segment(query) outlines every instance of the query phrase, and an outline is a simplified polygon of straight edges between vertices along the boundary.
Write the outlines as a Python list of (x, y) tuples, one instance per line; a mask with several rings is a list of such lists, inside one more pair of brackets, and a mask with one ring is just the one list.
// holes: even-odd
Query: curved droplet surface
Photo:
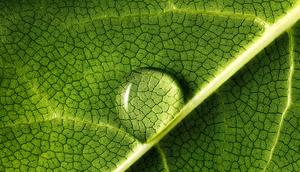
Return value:
[(118, 109), (122, 127), (124, 127), (126, 131), (141, 141), (145, 141), (154, 134), (156, 133), (172, 120), (182, 107), (184, 103), (184, 99), (182, 90), (178, 82), (170, 74), (154, 69), (143, 68), (133, 72), (126, 80), (122, 86), (117, 97)]

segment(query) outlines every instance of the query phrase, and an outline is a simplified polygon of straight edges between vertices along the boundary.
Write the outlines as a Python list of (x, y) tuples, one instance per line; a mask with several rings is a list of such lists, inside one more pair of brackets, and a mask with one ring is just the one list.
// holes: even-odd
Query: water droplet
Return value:
[(155, 69), (142, 68), (132, 73), (126, 80), (122, 86), (117, 97), (118, 109), (122, 127), (128, 132), (140, 140), (143, 141), (150, 137), (172, 120), (182, 107), (184, 103), (184, 99), (182, 90), (177, 81), (170, 75)]

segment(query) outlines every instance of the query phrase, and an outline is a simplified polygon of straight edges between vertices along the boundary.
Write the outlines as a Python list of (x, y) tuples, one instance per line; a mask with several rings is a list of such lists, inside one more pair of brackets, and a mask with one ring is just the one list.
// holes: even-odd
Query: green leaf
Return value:
[[(107, 0), (99, 2), (94, 0), (78, 1), (38, 1), (34, 0), (20, 1), (0, 1), (0, 149), (0, 171), (60, 170), (67, 171), (122, 171), (130, 167), (135, 161), (140, 160), (131, 170), (135, 171), (145, 169), (157, 171), (164, 170), (170, 171), (237, 170), (258, 169), (271, 171), (280, 169), (297, 170), (297, 150), (299, 146), (297, 139), (297, 83), (297, 49), (299, 28), (293, 28), (286, 34), (282, 34), (296, 23), (300, 16), (300, 5), (292, 1), (269, 1), (249, 3), (229, 0), (201, 1), (115, 1)], [(155, 146), (143, 159), (142, 155)], [(233, 78), (226, 82), (233, 74)]]

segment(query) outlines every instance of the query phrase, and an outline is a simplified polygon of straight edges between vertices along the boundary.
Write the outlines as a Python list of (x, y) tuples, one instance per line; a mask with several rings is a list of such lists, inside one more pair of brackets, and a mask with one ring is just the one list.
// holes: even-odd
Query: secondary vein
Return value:
[(165, 153), (162, 149), (160, 145), (161, 144), (157, 144), (156, 146), (157, 150), (161, 156), (162, 161), (165, 168), (165, 172), (170, 172), (168, 165), (167, 159)]
[(150, 13), (139, 13), (127, 14), (122, 16), (114, 15), (102, 15), (104, 14), (94, 16), (83, 19), (77, 22), (67, 23), (68, 24), (63, 23), (64, 27), (67, 29), (73, 25), (78, 25), (90, 22), (97, 20), (101, 20), (110, 19), (112, 18), (121, 20), (125, 18), (139, 17), (146, 16), (157, 16), (170, 12), (178, 13), (193, 14), (205, 15), (210, 16), (227, 17), (243, 19), (248, 19), (252, 20), (263, 27), (266, 28), (270, 26), (270, 23), (259, 17), (251, 14), (235, 13), (230, 12), (226, 11), (218, 11), (220, 10), (213, 11), (209, 11), (199, 10), (184, 8), (177, 8), (174, 4), (170, 4), (168, 8), (167, 8), (162, 11)]
[(274, 139), (274, 143), (271, 148), (267, 163), (263, 170), (264, 172), (267, 169), (271, 161), (276, 147), (278, 143), (282, 127), (283, 127), (284, 120), (292, 103), (292, 82), (294, 70), (294, 51), (295, 45), (294, 41), (293, 32), (291, 29), (288, 33), (289, 37), (289, 60), (290, 66), (288, 79), (287, 86), (288, 87), (287, 92), (287, 101), (286, 106), (281, 116), (279, 123), (278, 129)]
[(129, 137), (135, 140), (137, 140), (137, 139), (127, 132), (122, 130), (122, 129), (115, 127), (114, 126), (107, 123), (99, 122), (93, 122), (74, 117), (63, 117), (55, 113), (52, 115), (47, 119), (34, 121), (28, 122), (20, 122), (12, 124), (5, 125), (2, 127), (0, 127), (0, 129), (6, 128), (10, 128), (21, 125), (31, 125), (33, 124), (47, 122), (56, 120), (71, 121), (77, 123), (82, 123), (90, 125), (93, 125), (100, 128), (101, 127), (108, 128), (112, 130), (114, 130), (118, 132), (123, 133)]

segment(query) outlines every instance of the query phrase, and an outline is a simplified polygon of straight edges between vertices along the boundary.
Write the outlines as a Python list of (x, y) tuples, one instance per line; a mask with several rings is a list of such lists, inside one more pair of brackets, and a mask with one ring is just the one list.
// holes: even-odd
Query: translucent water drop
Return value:
[(123, 84), (117, 97), (117, 101), (119, 113), (119, 118), (120, 118), (122, 127), (128, 132), (140, 140), (144, 141), (156, 133), (172, 120), (182, 107), (184, 103), (183, 92), (177, 81), (169, 74), (153, 69), (147, 69), (143, 68), (132, 73), (126, 80), (124, 84)]

